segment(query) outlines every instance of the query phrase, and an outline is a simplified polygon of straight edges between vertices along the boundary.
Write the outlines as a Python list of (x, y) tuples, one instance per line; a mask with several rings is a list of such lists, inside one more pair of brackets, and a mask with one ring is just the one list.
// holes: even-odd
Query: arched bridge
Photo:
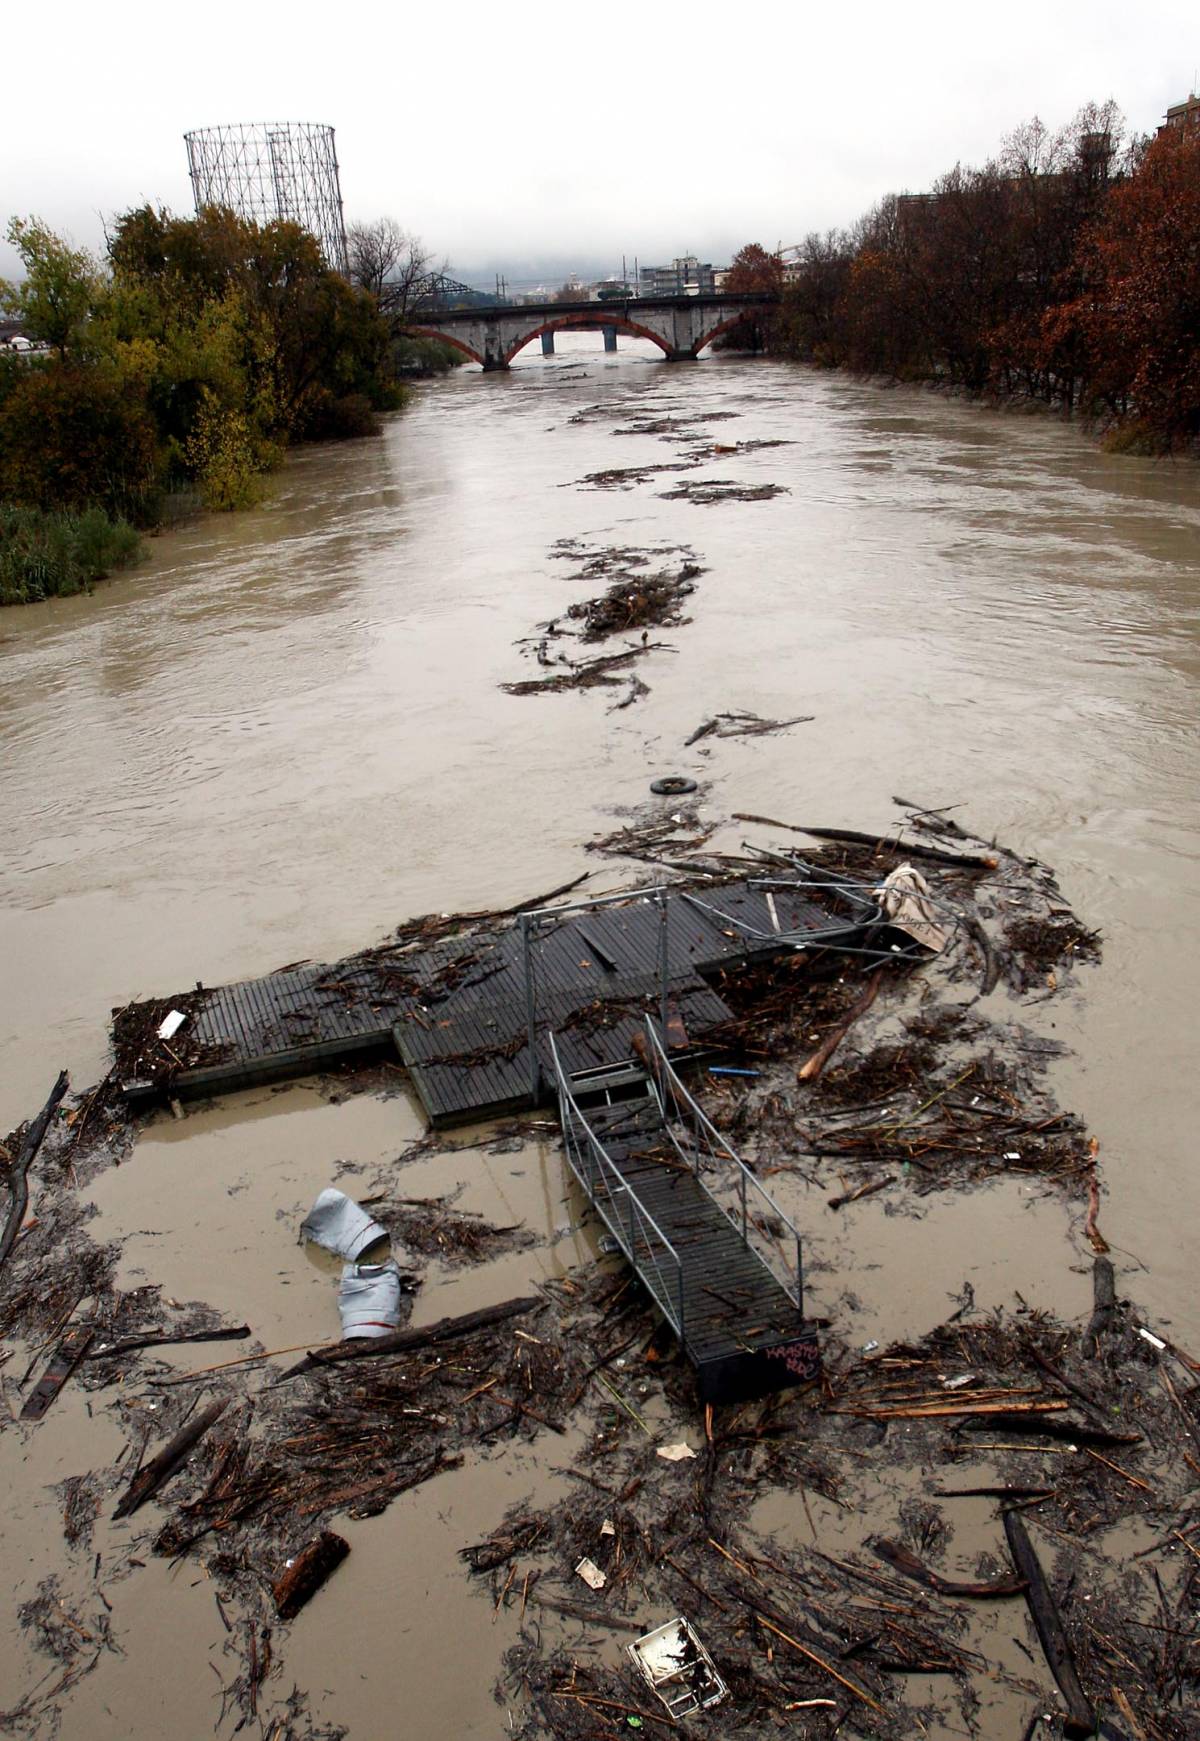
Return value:
[(585, 302), (413, 310), (406, 328), (410, 335), (439, 340), (454, 347), (488, 371), (507, 369), (514, 356), (526, 345), (543, 335), (543, 349), (551, 351), (554, 331), (585, 328), (613, 333), (620, 332), (649, 340), (662, 350), (667, 361), (695, 360), (701, 350), (742, 321), (779, 301), (774, 293), (702, 295), (658, 295)]

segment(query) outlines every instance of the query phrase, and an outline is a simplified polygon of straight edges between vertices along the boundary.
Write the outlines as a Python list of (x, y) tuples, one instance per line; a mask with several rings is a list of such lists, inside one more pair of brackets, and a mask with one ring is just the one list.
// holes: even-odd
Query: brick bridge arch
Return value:
[[(586, 329), (599, 330), (609, 326), (627, 334), (649, 340), (670, 357), (671, 347), (663, 336), (624, 315), (610, 315), (605, 312), (590, 315), (573, 313), (545, 320), (510, 345), (505, 354), (505, 363), (509, 364), (520, 351), (546, 332)], [(596, 304), (598, 310), (610, 305)]]
[(410, 325), (405, 328), (405, 336), (429, 339), (448, 346), (461, 352), (467, 359), (486, 367), (484, 358), (480, 353), (454, 334), (435, 326), (424, 326)]

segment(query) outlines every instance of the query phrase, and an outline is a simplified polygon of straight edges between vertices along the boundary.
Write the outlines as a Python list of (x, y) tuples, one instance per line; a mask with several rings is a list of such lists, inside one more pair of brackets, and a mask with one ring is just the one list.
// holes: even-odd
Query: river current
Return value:
[[(295, 454), (260, 510), (204, 519), (153, 541), (148, 562), (84, 598), (6, 612), (0, 623), (0, 763), (3, 773), (0, 951), (7, 987), (0, 1041), (0, 1125), (30, 1114), (62, 1061), (81, 1084), (103, 1070), (108, 1008), (133, 996), (248, 975), (303, 956), (336, 956), (421, 910), (502, 905), (578, 873), (581, 844), (644, 798), (648, 779), (665, 770), (702, 774), (714, 809), (880, 828), (895, 822), (892, 795), (963, 807), (971, 825), (1052, 863), (1081, 918), (1106, 933), (1105, 965), (1063, 1016), (1076, 1052), (1083, 1112), (1100, 1135), (1132, 1245), (1161, 1276), (1177, 1241), (1162, 1230), (1200, 1207), (1192, 1150), (1192, 1005), (1198, 964), (1200, 480), (1194, 468), (1108, 455), (1063, 425), (763, 362), (719, 357), (671, 367), (638, 342), (607, 358), (596, 335), (561, 336), (555, 359), (525, 354), (507, 377), (470, 370), (425, 388), (381, 438)], [(599, 545), (689, 544), (705, 568), (687, 626), (639, 667), (651, 695), (615, 713), (607, 690), (515, 699), (498, 686), (531, 670), (513, 643), (579, 595), (551, 550), (564, 537)], [(665, 472), (624, 490), (578, 486), (589, 473), (679, 460), (681, 444), (623, 428), (667, 418), (719, 444), (773, 439), (789, 444), (715, 458), (681, 479), (783, 484), (774, 500), (704, 505), (663, 497), (681, 478)], [(730, 707), (816, 719), (782, 737), (681, 746), (703, 718)]]
[[(1194, 1155), (1194, 988), (1200, 968), (1196, 725), (1200, 692), (1200, 477), (1194, 467), (1108, 455), (1062, 423), (743, 358), (669, 366), (639, 342), (604, 356), (599, 335), (570, 335), (548, 360), (527, 351), (506, 377), (468, 370), (425, 387), (379, 438), (295, 453), (256, 511), (201, 519), (152, 540), (146, 561), (87, 596), (0, 615), (0, 964), (0, 1130), (33, 1113), (64, 1063), (80, 1087), (104, 1073), (109, 1009), (133, 997), (248, 976), (300, 958), (335, 958), (425, 911), (505, 906), (597, 868), (597, 890), (619, 874), (581, 849), (644, 803), (654, 775), (680, 772), (701, 779), (704, 813), (760, 812), (794, 822), (887, 830), (900, 817), (892, 796), (956, 810), (969, 827), (1053, 865), (1079, 919), (1104, 933), (1104, 959), (1055, 1002), (1056, 1034), (1070, 1046), (1054, 1083), (1100, 1140), (1105, 1228), (1148, 1316), (1195, 1350), (1200, 1330), (1191, 1254), (1200, 1198)], [(622, 709), (623, 688), (516, 698), (499, 685), (538, 672), (521, 641), (587, 591), (555, 549), (565, 539), (591, 547), (688, 547), (703, 569), (687, 615), (636, 668), (650, 693)], [(96, 1194), (118, 1231), (145, 1230), (156, 1170), (184, 1152), (224, 1189), (263, 1163), (229, 1228), (230, 1247), (256, 1190), (263, 1229), (280, 1213), (268, 1172), (294, 1163), (295, 1091), (241, 1124), (214, 1113), (142, 1140), (140, 1171)], [(261, 1236), (243, 1261), (258, 1333), (283, 1343), (321, 1332), (329, 1280), (314, 1273), (302, 1300), (264, 1282)], [(144, 1251), (141, 1273), (203, 1299), (216, 1230)], [(711, 714), (737, 708), (813, 720), (775, 737), (684, 741)], [(422, 1639), (418, 1618), (410, 1652), (445, 1653), (445, 1718), (462, 1733), (492, 1734), (495, 1715), (481, 1680), (475, 1720), (463, 1716), (450, 1646)], [(713, 479), (782, 486), (771, 499), (695, 502), (667, 492)], [(499, 1217), (509, 1189), (543, 1196), (548, 1226), (558, 1217), (559, 1164), (551, 1149), (523, 1185), (496, 1184)], [(374, 1101), (354, 1128), (373, 1155), (415, 1133)], [(618, 486), (583, 481), (598, 472), (681, 464), (696, 448), (761, 443)], [(328, 1106), (309, 1117), (309, 1141), (344, 1154)], [(493, 1516), (482, 1494), (456, 1536)], [(434, 1527), (419, 1507), (392, 1509), (420, 1532)], [(72, 1463), (64, 1399), (62, 1469)]]

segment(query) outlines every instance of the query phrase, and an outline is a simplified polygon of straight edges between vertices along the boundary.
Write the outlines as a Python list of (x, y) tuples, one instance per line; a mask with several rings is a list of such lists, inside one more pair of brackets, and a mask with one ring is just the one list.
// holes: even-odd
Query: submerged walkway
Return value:
[(803, 1317), (801, 1248), (798, 1232), (698, 1107), (669, 1063), (652, 1019), (644, 1023), (646, 1066), (571, 1076), (552, 1040), (565, 1153), (582, 1187), (666, 1319), (696, 1372), (701, 1401), (730, 1402), (810, 1381), (820, 1374), (817, 1335)]
[[(437, 1125), (509, 1114), (553, 1100), (556, 1078), (549, 1037), (552, 1031), (568, 1077), (630, 1060), (648, 1008), (681, 1021), (692, 1047), (730, 1018), (730, 1011), (708, 981), (748, 963), (811, 944), (850, 943), (876, 916), (867, 905), (807, 889), (799, 879), (751, 879), (698, 889), (677, 885), (574, 906), (534, 910), (504, 928), (486, 928), (430, 943), (418, 939), (374, 949), (331, 965), (299, 964), (257, 979), (129, 1006), (114, 1013), (114, 1047), (121, 1090), (131, 1101), (206, 1096), (310, 1072), (344, 1061), (389, 1054), (402, 1060), (431, 1123)], [(175, 1033), (159, 1037), (161, 1019), (174, 1008), (186, 1017)]]

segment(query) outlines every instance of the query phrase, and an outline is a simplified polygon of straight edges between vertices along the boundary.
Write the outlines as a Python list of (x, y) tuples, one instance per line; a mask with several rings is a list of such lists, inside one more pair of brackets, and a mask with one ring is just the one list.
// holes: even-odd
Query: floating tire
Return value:
[(651, 782), (650, 788), (651, 792), (657, 795), (682, 795), (697, 791), (697, 781), (681, 776), (669, 776), (656, 779)]

